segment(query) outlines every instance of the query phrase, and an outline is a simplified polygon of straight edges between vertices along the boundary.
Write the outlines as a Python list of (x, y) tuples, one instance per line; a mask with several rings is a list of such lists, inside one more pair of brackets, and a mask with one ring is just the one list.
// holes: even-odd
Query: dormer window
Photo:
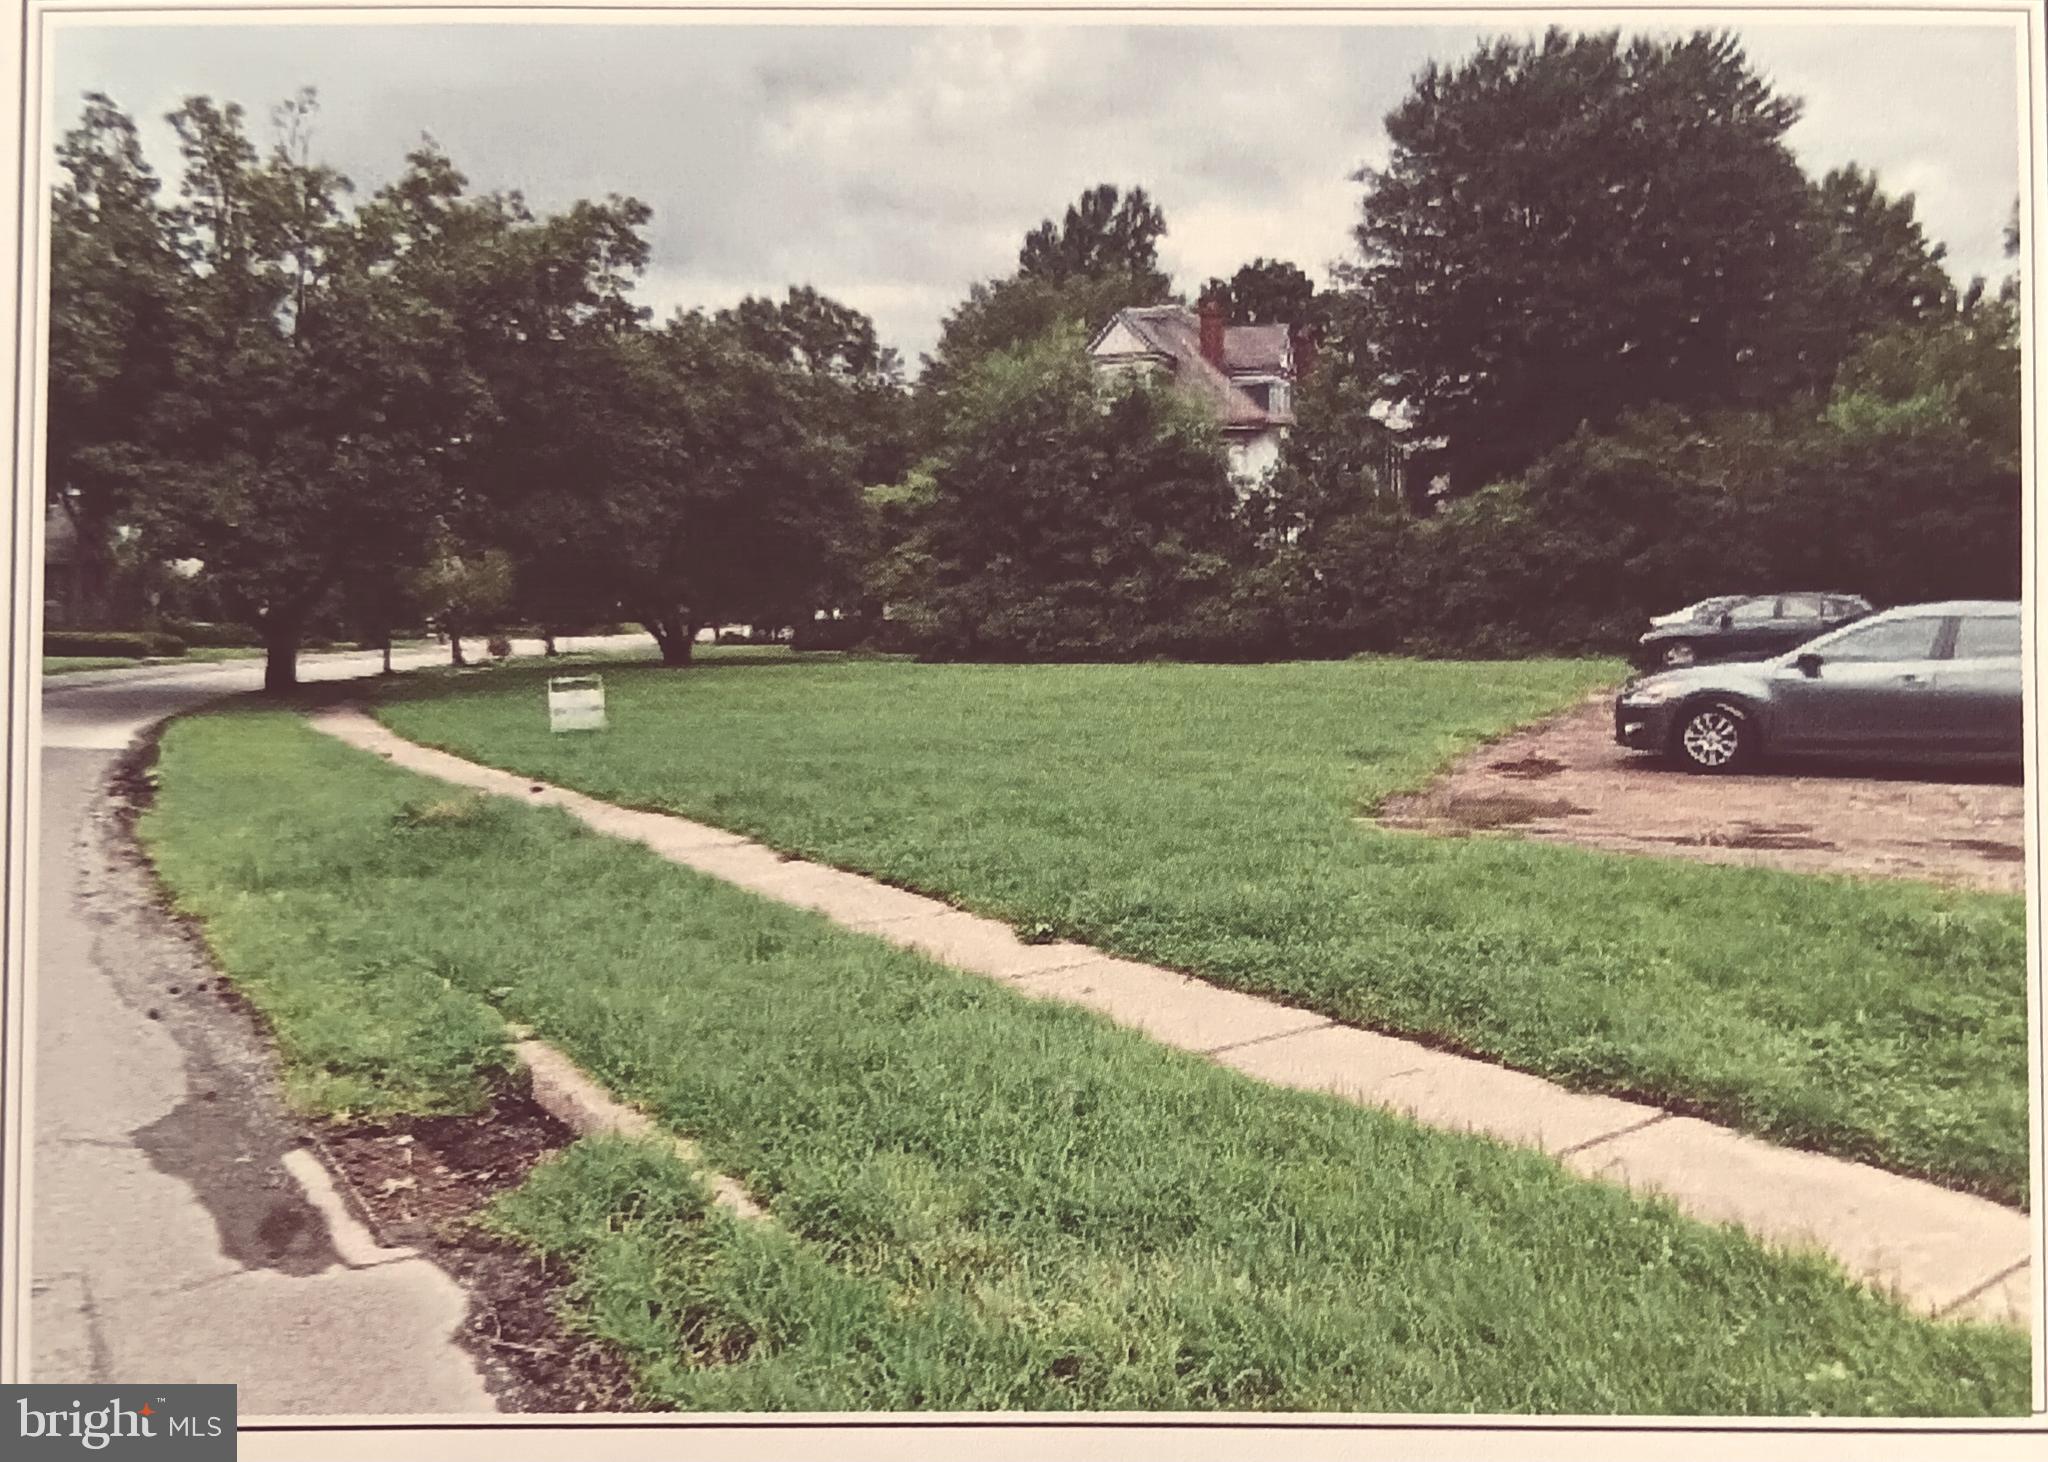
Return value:
[(1240, 380), (1235, 383), (1243, 393), (1263, 411), (1273, 414), (1283, 414), (1288, 411), (1290, 396), (1289, 387), (1285, 382), (1273, 380)]

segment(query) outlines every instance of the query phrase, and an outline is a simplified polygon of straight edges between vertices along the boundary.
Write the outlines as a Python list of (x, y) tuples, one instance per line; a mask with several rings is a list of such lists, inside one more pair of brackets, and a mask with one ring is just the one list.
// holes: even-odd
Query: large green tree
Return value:
[(1234, 645), (1229, 622), (1233, 573), (1245, 562), (1248, 538), (1213, 420), (1171, 388), (1133, 377), (1102, 381), (1082, 348), (1086, 335), (1071, 329), (984, 360), (958, 392), (937, 448), (895, 509), (907, 521), (883, 578), (882, 593), (902, 626), (928, 654), (969, 658), (1111, 658), (1214, 651)]
[(1876, 175), (1853, 163), (1830, 171), (1813, 187), (1812, 200), (1822, 226), (1825, 249), (1818, 286), (1828, 295), (1821, 307), (1840, 330), (1843, 355), (1863, 336), (1896, 326), (1934, 319), (1951, 311), (1958, 302), (1954, 284), (1943, 264), (1947, 247), (1926, 238), (1910, 194), (1895, 199), (1884, 192)]
[[(454, 323), (471, 406), (438, 458), (437, 519), (432, 538), (472, 557), (500, 549), (512, 559), (511, 605), (550, 634), (609, 621), (617, 616), (617, 594), (593, 548), (577, 541), (590, 528), (572, 510), (593, 412), (605, 405), (586, 390), (586, 371), (610, 341), (640, 330), (647, 312), (630, 297), (648, 254), (642, 231), (651, 211), (631, 197), (579, 202), (558, 214), (537, 217), (518, 194), (466, 195), (466, 179), (430, 144), (412, 153), (406, 173), (363, 211), (364, 227), (397, 249), (398, 273), (410, 291)], [(418, 576), (402, 564), (385, 564), (382, 600), (418, 606)]]
[(880, 344), (871, 318), (809, 286), (791, 286), (782, 302), (750, 295), (730, 310), (718, 311), (717, 320), (734, 330), (743, 343), (765, 357), (815, 375), (852, 379), (899, 374), (900, 370), (894, 351)]
[(1155, 293), (1164, 294), (1170, 282), (1158, 268), (1156, 246), (1167, 231), (1165, 216), (1140, 186), (1124, 191), (1106, 182), (1085, 191), (1067, 210), (1059, 224), (1048, 218), (1026, 236), (1019, 253), (1019, 277), (1056, 283), (1115, 274), (1133, 275)]
[(61, 141), (56, 156), (63, 176), (52, 196), (50, 315), (46, 467), (50, 500), (63, 511), (74, 533), (74, 580), (65, 610), (77, 623), (94, 624), (105, 618), (119, 530), (132, 524), (138, 502), (152, 490), (154, 441), (173, 380), (181, 278), (167, 214), (158, 199), (159, 180), (144, 158), (135, 126), (105, 95), (89, 93), (80, 122)]
[(1376, 388), (1405, 409), (1426, 452), (1416, 461), (1458, 493), (1517, 472), (1584, 423), (1603, 428), (1632, 406), (1665, 401), (1697, 408), (1769, 402), (1826, 386), (1842, 344), (1816, 287), (1829, 243), (1806, 180), (1784, 142), (1800, 104), (1775, 93), (1730, 35), (1700, 33), (1675, 41), (1552, 31), (1538, 41), (1494, 40), (1459, 64), (1430, 64), (1386, 122), (1393, 150), (1385, 169), (1367, 170), (1357, 283), (1366, 296)]
[(954, 409), (954, 396), (987, 360), (1065, 332), (1097, 330), (1121, 309), (1163, 303), (1166, 297), (1152, 280), (1122, 271), (1055, 282), (1044, 279), (1013, 277), (972, 285), (968, 297), (944, 319), (936, 352), (925, 358), (915, 397), (914, 432), (921, 451), (935, 443)]
[(808, 286), (791, 286), (782, 302), (751, 295), (714, 318), (743, 344), (772, 363), (793, 370), (801, 378), (817, 428), (852, 445), (857, 457), (856, 475), (866, 484), (895, 481), (909, 465), (910, 400), (897, 352), (880, 344), (872, 320), (864, 313)]
[(348, 204), (349, 181), (310, 157), (313, 96), (304, 92), (274, 115), (275, 141), (265, 154), (249, 139), (240, 108), (193, 97), (171, 116), (186, 167), (175, 220), (184, 268), (174, 419), (160, 464), (164, 488), (151, 499), (146, 527), (160, 553), (202, 560), (208, 582), (237, 616), (257, 625), (267, 646), (265, 687), (279, 691), (295, 683), (298, 643), (320, 603), (364, 566), (418, 562), (444, 514), (445, 455), (462, 438), (473, 402), (453, 319), (414, 289), (403, 256), (421, 241), (377, 236)]
[(794, 624), (854, 588), (842, 551), (858, 534), (858, 444), (815, 416), (815, 379), (802, 366), (770, 358), (744, 340), (730, 323), (684, 313), (659, 330), (631, 328), (564, 341), (543, 430), (549, 456), (533, 467), (533, 489), (515, 509), (517, 551), (522, 560), (563, 577), (550, 597), (590, 611), (607, 602), (654, 635), (667, 664), (688, 664), (697, 632), (723, 623)]
[(1297, 266), (1284, 260), (1270, 260), (1261, 256), (1240, 267), (1230, 278), (1212, 277), (1201, 291), (1201, 299), (1218, 302), (1230, 323), (1246, 325), (1271, 324), (1314, 328), (1320, 324), (1323, 307), (1313, 280)]
[(1127, 191), (1101, 183), (1069, 206), (1062, 224), (1048, 218), (1024, 237), (1016, 274), (973, 284), (966, 299), (944, 318), (936, 351), (924, 359), (914, 418), (915, 439), (928, 447), (943, 429), (952, 393), (987, 360), (1069, 329), (1095, 330), (1120, 309), (1168, 302), (1172, 283), (1158, 267), (1156, 245), (1168, 230), (1164, 214), (1138, 186)]

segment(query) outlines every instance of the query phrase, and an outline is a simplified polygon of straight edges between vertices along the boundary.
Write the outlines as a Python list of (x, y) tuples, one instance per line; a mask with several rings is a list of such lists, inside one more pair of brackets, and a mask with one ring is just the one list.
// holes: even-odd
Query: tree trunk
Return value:
[(264, 677), (265, 694), (278, 695), (289, 693), (297, 686), (296, 672), (299, 647), (300, 627), (295, 618), (271, 623), (267, 618), (263, 630), (266, 654)]
[(297, 686), (297, 662), (306, 622), (333, 584), (333, 570), (330, 566), (317, 572), (298, 598), (282, 605), (268, 604), (258, 615), (258, 626), (266, 651), (264, 689), (267, 694), (285, 694)]
[(660, 616), (646, 616), (639, 621), (655, 639), (660, 650), (664, 666), (683, 667), (691, 663), (694, 627), (677, 619)]
[(82, 510), (69, 495), (56, 494), (56, 500), (71, 526), (73, 539), (71, 571), (62, 601), (69, 628), (98, 629), (109, 627), (109, 602), (114, 572), (111, 528), (103, 512)]
[(544, 645), (544, 652), (546, 656), (552, 657), (558, 654), (556, 643), (555, 634), (551, 628), (543, 627), (541, 633)]
[(449, 640), (451, 648), (451, 665), (461, 668), (467, 664), (462, 647), (461, 634), (452, 628), (449, 632)]
[(392, 643), (390, 635), (386, 634), (382, 643), (382, 660), (381, 675), (391, 675), (395, 673), (392, 664)]
[(75, 540), (69, 611), (73, 626), (84, 629), (104, 629), (110, 623), (109, 603), (113, 574), (112, 556), (103, 545), (92, 544), (82, 535)]

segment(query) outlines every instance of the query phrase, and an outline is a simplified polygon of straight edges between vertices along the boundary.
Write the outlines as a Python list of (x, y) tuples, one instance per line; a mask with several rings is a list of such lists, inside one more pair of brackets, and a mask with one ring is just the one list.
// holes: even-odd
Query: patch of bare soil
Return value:
[(1441, 807), (1442, 816), (1461, 830), (1491, 829), (1529, 824), (1542, 820), (1583, 815), (1586, 810), (1563, 798), (1535, 798), (1511, 792), (1478, 791), (1453, 793), (1446, 798)]
[[(1536, 840), (1718, 863), (1764, 865), (1797, 871), (1907, 878), (1997, 892), (2019, 892), (2024, 888), (2023, 791), (2017, 776), (1767, 764), (1745, 775), (1704, 777), (1621, 747), (1612, 740), (1611, 696), (1603, 692), (1557, 718), (1512, 733), (1467, 757), (1423, 791), (1390, 799), (1378, 812), (1382, 825), (1453, 836), (1498, 832)], [(1530, 796), (1532, 782), (1541, 782), (1542, 797)]]
[(1532, 780), (1550, 777), (1564, 770), (1564, 764), (1549, 757), (1538, 755), (1528, 755), (1512, 759), (1489, 762), (1490, 769), (1509, 777)]
[(574, 1141), (574, 1133), (536, 1105), (521, 1086), (507, 1083), (483, 1112), (466, 1116), (404, 1118), (321, 1130), (315, 1140), (363, 1217), (384, 1244), (416, 1247), (455, 1277), (471, 1295), (460, 1339), (481, 1363), (503, 1410), (562, 1413), (640, 1410), (627, 1366), (607, 1345), (570, 1331), (559, 1318), (555, 1297), (566, 1276), (526, 1249), (486, 1233), (474, 1219), (496, 1196), (519, 1185), (537, 1163)]

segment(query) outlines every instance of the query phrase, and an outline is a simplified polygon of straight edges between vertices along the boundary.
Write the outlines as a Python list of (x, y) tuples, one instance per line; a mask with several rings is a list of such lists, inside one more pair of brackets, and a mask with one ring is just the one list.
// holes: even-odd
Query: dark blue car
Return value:
[(1641, 670), (1726, 660), (1761, 659), (1776, 655), (1870, 614), (1873, 606), (1860, 596), (1822, 591), (1801, 591), (1770, 594), (1716, 597), (1651, 620), (1651, 629), (1641, 637), (1632, 662)]

